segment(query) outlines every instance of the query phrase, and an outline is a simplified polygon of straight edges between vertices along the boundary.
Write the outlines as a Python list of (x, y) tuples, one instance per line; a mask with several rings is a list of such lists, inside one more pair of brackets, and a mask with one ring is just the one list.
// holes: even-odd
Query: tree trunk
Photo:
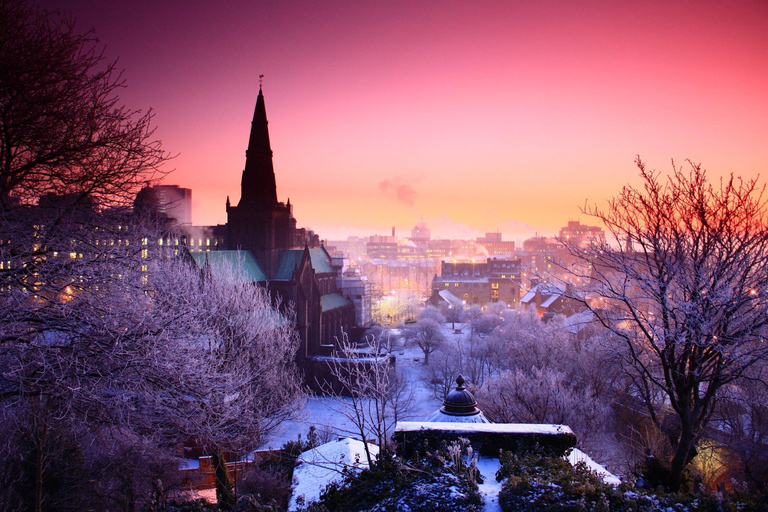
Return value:
[(226, 459), (222, 452), (218, 449), (212, 450), (212, 462), (214, 469), (216, 492), (218, 508), (222, 510), (232, 510), (235, 506), (235, 499), (233, 491), (233, 484), (226, 466)]
[(674, 456), (671, 463), (670, 470), (665, 486), (670, 491), (675, 492), (679, 490), (682, 483), (682, 476), (686, 466), (695, 455), (695, 445), (694, 447), (695, 437), (692, 425), (687, 425), (683, 424), (679, 442)]
[(41, 433), (40, 428), (35, 428), (36, 446), (36, 479), (35, 483), (36, 497), (35, 508), (36, 512), (42, 512), (43, 480), (43, 473), (45, 458), (45, 446), (47, 430), (47, 425), (45, 425)]

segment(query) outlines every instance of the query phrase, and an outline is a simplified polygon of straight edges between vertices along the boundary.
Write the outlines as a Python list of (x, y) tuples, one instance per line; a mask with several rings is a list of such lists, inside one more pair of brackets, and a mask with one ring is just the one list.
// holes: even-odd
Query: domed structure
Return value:
[(464, 387), (465, 379), (460, 374), (456, 380), (457, 385), (456, 389), (450, 392), (446, 397), (441, 408), (434, 412), (425, 419), (429, 422), (448, 422), (471, 423), (491, 423), (477, 407), (477, 402), (472, 393)]

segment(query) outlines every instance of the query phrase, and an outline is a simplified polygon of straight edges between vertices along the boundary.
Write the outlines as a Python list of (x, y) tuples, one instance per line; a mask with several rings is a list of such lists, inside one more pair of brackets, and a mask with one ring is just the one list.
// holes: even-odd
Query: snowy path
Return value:
[(498, 497), (502, 484), (496, 480), (496, 473), (500, 467), (500, 463), (498, 458), (484, 457), (480, 457), (477, 463), (478, 469), (483, 478), (484, 483), (479, 485), (479, 492), (483, 495), (485, 512), (501, 512), (501, 508), (499, 504)]

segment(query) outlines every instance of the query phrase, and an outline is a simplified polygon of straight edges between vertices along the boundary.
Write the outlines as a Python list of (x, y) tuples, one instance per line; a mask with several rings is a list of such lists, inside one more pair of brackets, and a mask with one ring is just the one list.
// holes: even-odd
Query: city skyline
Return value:
[(763, 2), (632, 3), (619, 5), (596, 2), (544, 2), (534, 6), (509, 2), (461, 2), (381, 3), (304, 2), (287, 6), (276, 2), (187, 3), (115, 2), (45, 0), (39, 5), (71, 13), (78, 30), (94, 28), (110, 59), (119, 57), (128, 83), (120, 98), (131, 108), (154, 108), (157, 133), (167, 151), (180, 155), (166, 167), (177, 169), (163, 182), (193, 189), (193, 224), (225, 223), (225, 199), (238, 200), (249, 130), (261, 74), (265, 75), (264, 87), (279, 201), (291, 200), (299, 225), (310, 227), (327, 239), (390, 233), (392, 225), (404, 237), (421, 218), (432, 228), (433, 238), (472, 238), (497, 230), (513, 241), (538, 233), (551, 236), (570, 219), (596, 224), (578, 211), (585, 201), (601, 205), (627, 184), (638, 184), (635, 154), (664, 174), (688, 158), (703, 164), (714, 180), (730, 172), (748, 179), (765, 174), (768, 104), (768, 8)]

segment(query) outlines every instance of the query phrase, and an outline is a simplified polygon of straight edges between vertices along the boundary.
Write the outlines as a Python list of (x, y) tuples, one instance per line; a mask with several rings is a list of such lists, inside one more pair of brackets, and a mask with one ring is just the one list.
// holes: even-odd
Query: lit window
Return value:
[[(491, 287), (494, 290), (498, 290), (499, 286), (499, 284), (497, 283), (493, 283), (492, 282)], [(496, 292), (496, 295), (498, 295), (498, 292)]]
[(449, 287), (450, 283), (445, 283), (445, 287)]
[(146, 249), (142, 249), (141, 252), (141, 258), (148, 258), (148, 250)]
[(210, 239), (206, 239), (206, 246), (210, 246)]

